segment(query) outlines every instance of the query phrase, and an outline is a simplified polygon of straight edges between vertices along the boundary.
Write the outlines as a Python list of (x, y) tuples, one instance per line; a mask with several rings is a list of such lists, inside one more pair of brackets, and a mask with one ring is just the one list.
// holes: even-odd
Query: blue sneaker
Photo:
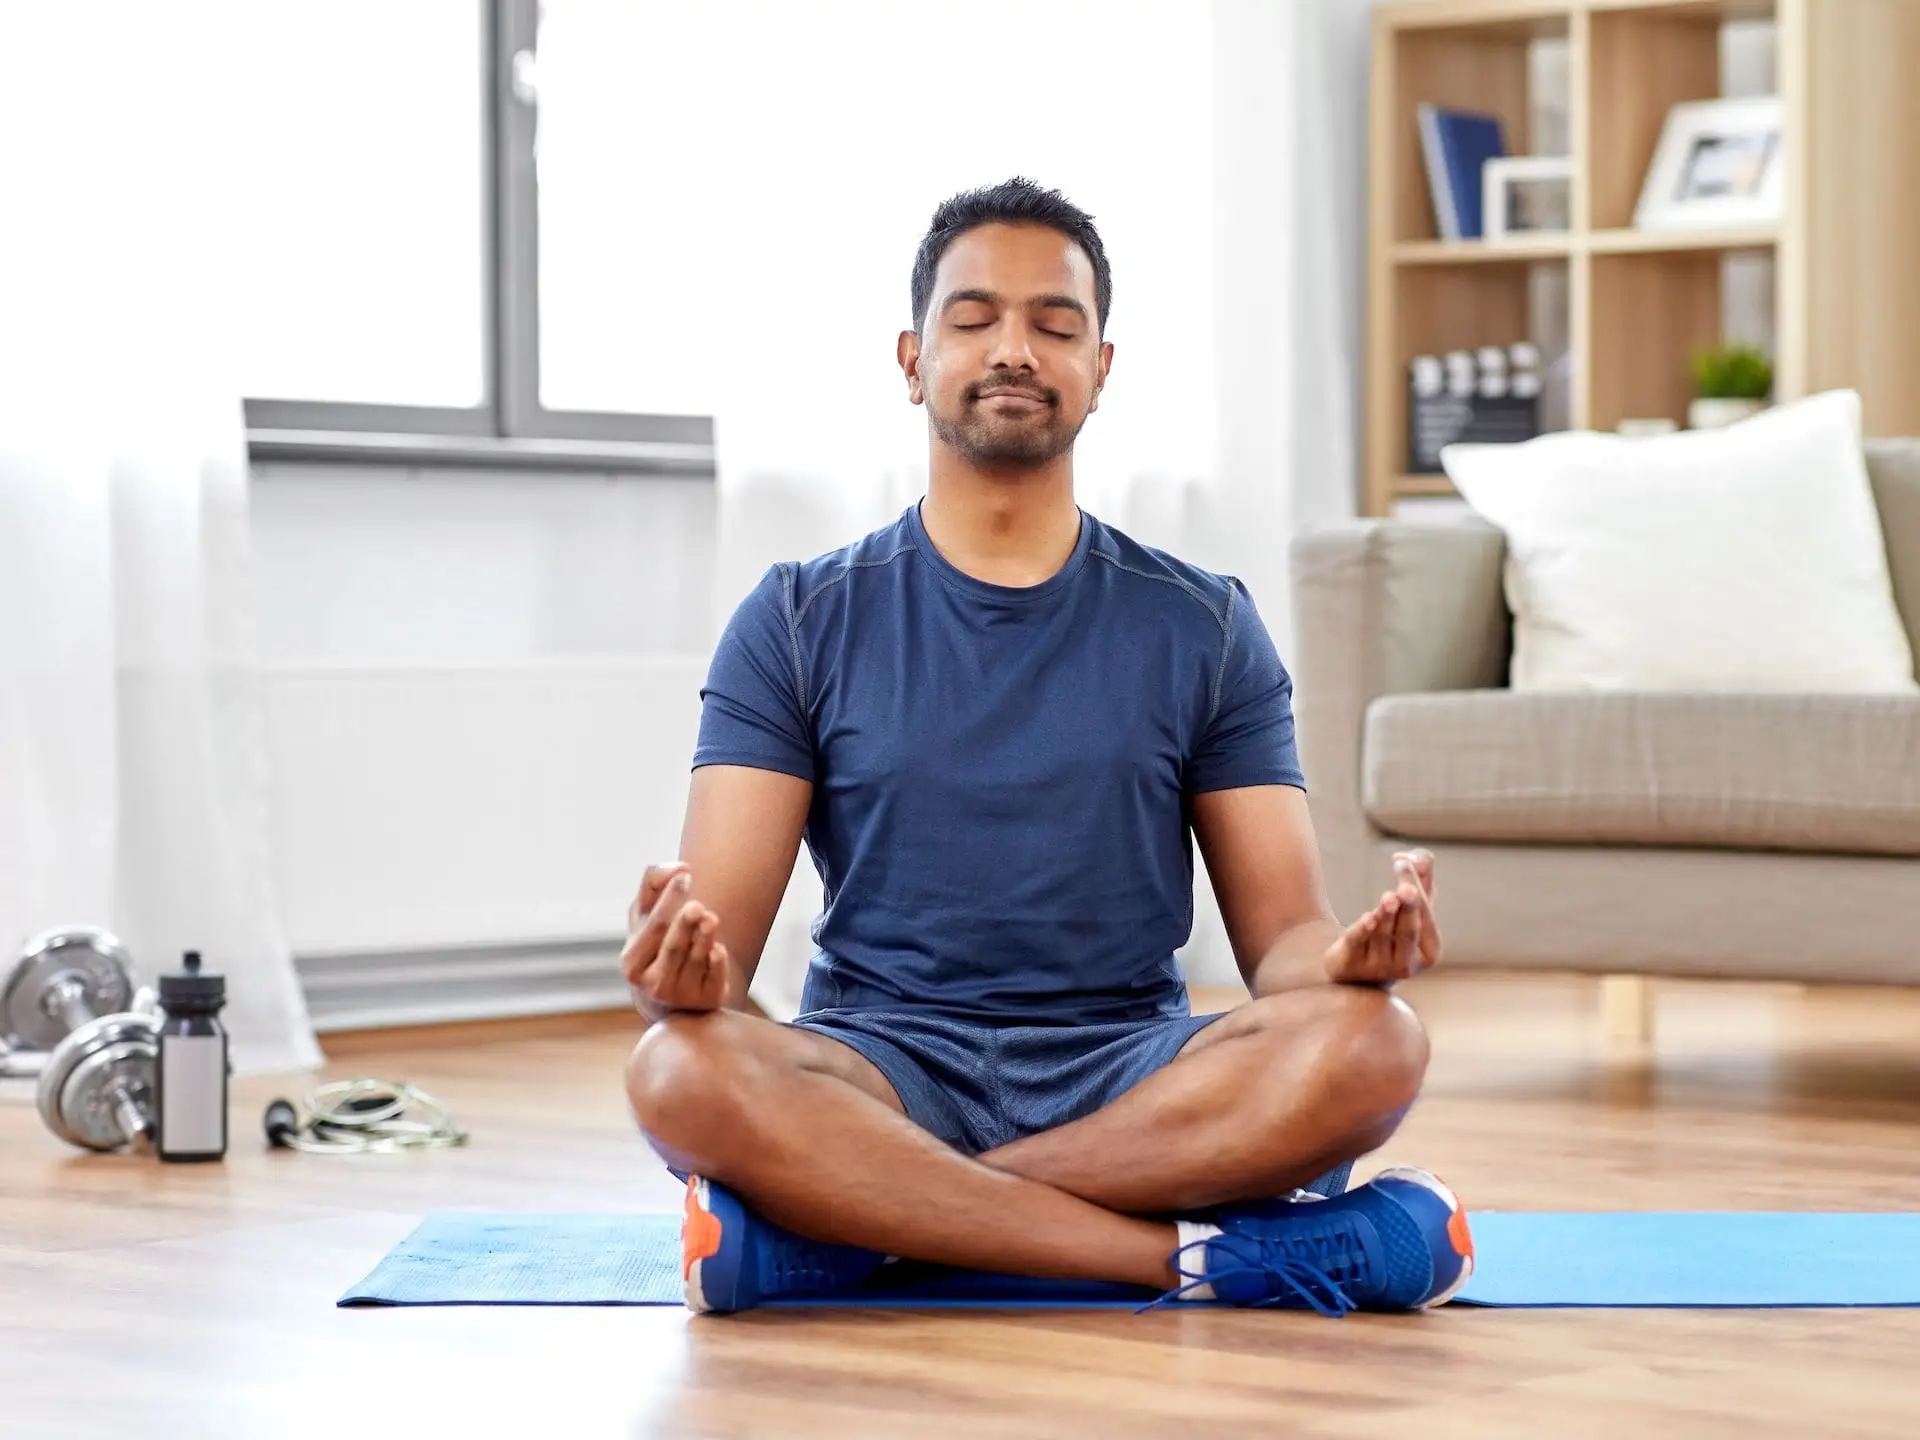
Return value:
[(1173, 1257), (1174, 1268), (1191, 1283), (1165, 1297), (1172, 1300), (1208, 1284), (1215, 1299), (1236, 1305), (1308, 1307), (1333, 1317), (1355, 1309), (1405, 1311), (1434, 1308), (1454, 1298), (1473, 1272), (1473, 1246), (1465, 1212), (1451, 1190), (1426, 1171), (1392, 1167), (1356, 1189), (1327, 1200), (1274, 1200), (1226, 1207), (1206, 1217), (1221, 1233), (1183, 1246)]
[(731, 1312), (778, 1300), (825, 1297), (844, 1293), (867, 1279), (885, 1260), (875, 1251), (811, 1242), (754, 1214), (735, 1194), (720, 1185), (696, 1176), (688, 1181), (682, 1232), (683, 1266), (686, 1305), (696, 1312)]

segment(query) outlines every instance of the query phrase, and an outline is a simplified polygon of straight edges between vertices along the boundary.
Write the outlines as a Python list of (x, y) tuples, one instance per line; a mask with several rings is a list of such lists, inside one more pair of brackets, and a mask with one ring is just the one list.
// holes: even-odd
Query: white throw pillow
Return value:
[(1468, 505), (1507, 535), (1505, 589), (1515, 622), (1512, 686), (1517, 690), (1699, 691), (1887, 694), (1916, 692), (1913, 654), (1894, 604), (1882, 533), (1862, 455), (1860, 397), (1837, 390), (1779, 406), (1723, 429), (1633, 439), (1599, 432), (1561, 432), (1514, 445), (1455, 445), (1442, 452), (1443, 466)]

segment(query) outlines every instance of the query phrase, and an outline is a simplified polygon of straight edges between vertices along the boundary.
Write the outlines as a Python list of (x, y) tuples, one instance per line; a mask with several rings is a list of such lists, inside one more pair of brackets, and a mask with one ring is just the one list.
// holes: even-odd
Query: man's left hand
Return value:
[(1431, 969), (1441, 959), (1441, 935), (1433, 912), (1434, 858), (1429, 850), (1419, 849), (1394, 855), (1395, 888), (1384, 893), (1373, 909), (1353, 923), (1325, 953), (1327, 979), (1336, 984), (1388, 985)]

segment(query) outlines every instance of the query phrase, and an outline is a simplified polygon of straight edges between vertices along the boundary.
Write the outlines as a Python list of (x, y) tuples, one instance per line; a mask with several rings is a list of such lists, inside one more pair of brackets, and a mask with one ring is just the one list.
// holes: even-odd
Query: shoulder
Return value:
[(1229, 635), (1250, 604), (1249, 593), (1238, 577), (1217, 573), (1155, 547), (1144, 544), (1105, 522), (1096, 521), (1099, 527), (1092, 549), (1092, 560), (1115, 578), (1116, 583), (1136, 593), (1145, 603), (1169, 608), (1195, 625), (1211, 630), (1217, 638)]
[(904, 516), (836, 549), (806, 559), (783, 562), (774, 566), (766, 582), (776, 588), (793, 624), (797, 627), (808, 613), (845, 598), (849, 581), (870, 573), (889, 571), (907, 558), (913, 547), (910, 529)]

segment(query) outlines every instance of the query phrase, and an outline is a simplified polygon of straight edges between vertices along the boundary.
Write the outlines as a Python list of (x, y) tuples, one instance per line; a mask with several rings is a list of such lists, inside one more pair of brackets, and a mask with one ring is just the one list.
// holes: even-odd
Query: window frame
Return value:
[(243, 400), (250, 452), (254, 460), (552, 468), (712, 476), (714, 420), (709, 416), (546, 409), (539, 401), (540, 326), (538, 188), (535, 147), (538, 124), (538, 0), (480, 0), (482, 123), (482, 305), (484, 373), (482, 402), (470, 408), (253, 398)]

